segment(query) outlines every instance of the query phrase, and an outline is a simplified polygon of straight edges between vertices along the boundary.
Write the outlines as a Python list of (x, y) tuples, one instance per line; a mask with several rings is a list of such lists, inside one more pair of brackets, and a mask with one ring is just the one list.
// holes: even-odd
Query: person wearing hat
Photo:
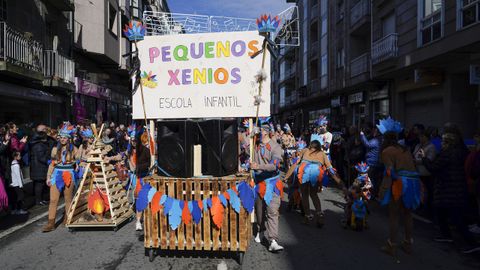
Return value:
[(323, 140), (322, 146), (323, 150), (330, 159), (330, 146), (332, 142), (333, 138), (333, 135), (327, 129), (328, 124), (328, 120), (326, 116), (322, 115), (320, 115), (319, 119), (315, 122), (316, 128), (317, 126), (316, 131), (312, 136), (309, 142), (313, 141), (314, 137), (321, 137), (322, 142)]
[[(255, 146), (254, 159), (249, 167), (254, 171), (254, 179), (256, 184), (259, 185), (261, 181), (265, 183), (268, 181), (280, 181), (276, 176), (278, 172), (283, 153), (280, 145), (268, 136), (271, 132), (271, 128), (265, 121), (261, 126), (259, 142), (258, 140)], [(257, 243), (261, 243), (260, 233), (263, 229), (263, 225), (265, 225), (265, 231), (264, 236), (270, 244), (268, 250), (271, 252), (278, 252), (284, 249), (283, 247), (278, 244), (279, 237), (278, 233), (279, 219), (279, 210), (281, 203), (281, 197), (274, 192), (271, 200), (267, 206), (266, 202), (261, 198), (261, 195), (256, 197), (255, 206), (255, 210), (257, 221), (257, 231), (255, 239)], [(268, 184), (277, 184), (269, 182)]]
[(381, 153), (381, 160), (385, 168), (385, 172), (379, 193), (379, 198), (382, 205), (388, 205), (389, 215), (389, 237), (381, 250), (397, 259), (396, 251), (399, 217), (402, 216), (405, 232), (404, 239), (400, 245), (401, 249), (408, 254), (412, 253), (413, 235), (413, 224), (412, 211), (416, 209), (420, 204), (421, 200), (421, 185), (419, 175), (416, 170), (415, 163), (411, 152), (405, 146), (398, 144), (398, 135), (403, 129), (400, 123), (389, 117), (386, 119), (381, 120), (377, 127), (384, 137)]
[(47, 184), (50, 188), (50, 200), (48, 214), (48, 223), (42, 229), (43, 232), (49, 232), (55, 230), (55, 221), (58, 202), (61, 193), (63, 192), (65, 200), (65, 208), (64, 223), (65, 223), (67, 214), (70, 208), (75, 184), (75, 173), (74, 173), (78, 152), (77, 148), (73, 144), (71, 140), (76, 131), (75, 127), (66, 121), (59, 131), (59, 137), (57, 145), (52, 149), (51, 156), (51, 160), (46, 180)]

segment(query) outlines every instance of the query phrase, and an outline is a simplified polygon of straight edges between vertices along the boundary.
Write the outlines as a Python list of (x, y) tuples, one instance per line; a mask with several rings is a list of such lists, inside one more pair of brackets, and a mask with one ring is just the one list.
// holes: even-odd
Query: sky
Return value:
[(196, 14), (200, 15), (219, 16), (246, 18), (255, 19), (264, 13), (268, 14), (275, 15), (295, 4), (290, 3), (286, 3), (286, 0), (167, 0), (170, 10), (170, 12), (175, 13)]

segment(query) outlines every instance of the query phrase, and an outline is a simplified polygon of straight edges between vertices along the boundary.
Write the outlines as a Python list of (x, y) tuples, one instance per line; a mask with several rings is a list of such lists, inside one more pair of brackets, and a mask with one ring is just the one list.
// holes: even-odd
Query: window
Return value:
[(282, 86), (280, 89), (280, 96), (279, 103), (280, 107), (284, 107), (285, 105), (285, 90), (286, 90), (285, 86)]
[(325, 15), (322, 19), (322, 23), (321, 34), (322, 37), (327, 34), (327, 28), (328, 24), (327, 23), (327, 19)]
[(325, 55), (322, 55), (321, 60), (321, 75), (322, 77), (327, 75), (328, 71), (328, 61), (327, 54), (323, 54)]
[(318, 40), (318, 23), (317, 21), (312, 24), (311, 23), (310, 30), (310, 40), (313, 44), (313, 42), (317, 42)]
[(479, 22), (480, 20), (480, 0), (457, 0), (459, 1), (459, 5), (458, 5), (460, 9), (459, 11), (460, 22), (460, 28), (468, 26)]
[(116, 37), (118, 33), (117, 28), (117, 11), (111, 3), (109, 3), (108, 16), (109, 14), (108, 20), (109, 24), (108, 26), (110, 31), (111, 31)]
[(344, 2), (342, 1), (338, 3), (337, 2), (336, 16), (337, 22), (343, 19), (344, 17)]
[(318, 61), (317, 59), (310, 61), (310, 73), (311, 71), (310, 78), (312, 80), (314, 80), (318, 78)]
[(7, 0), (0, 0), (0, 21), (7, 21)]
[(395, 15), (393, 11), (392, 13), (391, 13), (383, 18), (382, 19), (382, 33), (384, 37), (388, 35), (396, 32), (395, 21)]
[(420, 41), (420, 45), (424, 45), (432, 42), (442, 37), (443, 18), (442, 13), (442, 0), (418, 0), (421, 1), (418, 13), (420, 17), (419, 24), (420, 33), (419, 34)]
[(336, 68), (342, 68), (344, 67), (345, 55), (344, 48), (340, 48), (342, 49), (337, 50), (336, 59)]

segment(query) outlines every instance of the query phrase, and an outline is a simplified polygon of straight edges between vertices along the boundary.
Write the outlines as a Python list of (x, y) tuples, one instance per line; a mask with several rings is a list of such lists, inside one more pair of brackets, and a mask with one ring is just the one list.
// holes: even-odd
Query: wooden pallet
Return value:
[[(108, 149), (101, 142), (96, 142), (94, 150), (91, 151), (87, 160), (87, 164), (85, 168), (85, 172), (73, 199), (72, 204), (67, 215), (66, 227), (70, 229), (84, 227), (113, 227), (115, 231), (119, 225), (132, 218), (134, 213), (128, 201), (126, 192), (118, 178), (113, 166), (103, 162), (103, 158)], [(98, 187), (106, 194), (111, 209), (106, 213), (102, 220), (97, 220), (90, 212), (87, 206), (88, 195), (91, 187), (95, 188)]]
[[(229, 205), (225, 208), (223, 225), (220, 229), (216, 228), (211, 218), (209, 209), (203, 209), (203, 217), (201, 222), (197, 225), (193, 221), (187, 225), (182, 222), (176, 230), (172, 230), (168, 224), (168, 218), (163, 215), (163, 208), (156, 214), (152, 215), (150, 203), (144, 212), (144, 242), (145, 248), (149, 250), (150, 259), (153, 260), (153, 249), (168, 250), (193, 250), (216, 251), (230, 251), (239, 252), (240, 262), (243, 258), (243, 253), (247, 250), (252, 234), (252, 228), (250, 216), (242, 206), (240, 214), (236, 213), (234, 209)], [(238, 183), (250, 179), (246, 176), (237, 177), (233, 176), (218, 178), (173, 178), (153, 176), (143, 179), (162, 193), (179, 200), (201, 200), (224, 192)]]

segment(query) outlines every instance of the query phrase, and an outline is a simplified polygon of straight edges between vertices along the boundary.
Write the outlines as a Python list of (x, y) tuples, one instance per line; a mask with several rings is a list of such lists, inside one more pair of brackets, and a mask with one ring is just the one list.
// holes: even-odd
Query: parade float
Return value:
[[(153, 175), (142, 178), (136, 201), (136, 210), (144, 212), (144, 247), (152, 262), (158, 251), (174, 250), (179, 251), (217, 251), (237, 253), (240, 264), (252, 237), (251, 215), (254, 209), (255, 187), (250, 174), (238, 172), (237, 118), (250, 118), (250, 130), (258, 123), (258, 116), (270, 116), (270, 56), (275, 54), (280, 46), (298, 46), (300, 39), (298, 29), (298, 11), (295, 6), (276, 16), (263, 15), (256, 20), (210, 16), (192, 15), (146, 11), (143, 15), (143, 22), (133, 20), (124, 28), (124, 34), (133, 42), (132, 57), (133, 119), (144, 124), (152, 141), (156, 125), (157, 139), (156, 156), (152, 158)], [(234, 138), (230, 143), (221, 144), (216, 154), (211, 145), (204, 146), (198, 152), (197, 145), (184, 144), (194, 135), (207, 142), (212, 137), (201, 128), (208, 121), (222, 124), (224, 120), (233, 125), (222, 125), (219, 129)], [(213, 164), (201, 164), (206, 151), (214, 152), (207, 161), (218, 160), (218, 170), (203, 170)], [(223, 160), (223, 148), (230, 149), (230, 159)], [(166, 136), (177, 132), (182, 133), (183, 140)], [(266, 197), (273, 192), (275, 187), (266, 187)], [(181, 163), (183, 170), (176, 171), (174, 167)], [(253, 137), (250, 146), (253, 150)]]

